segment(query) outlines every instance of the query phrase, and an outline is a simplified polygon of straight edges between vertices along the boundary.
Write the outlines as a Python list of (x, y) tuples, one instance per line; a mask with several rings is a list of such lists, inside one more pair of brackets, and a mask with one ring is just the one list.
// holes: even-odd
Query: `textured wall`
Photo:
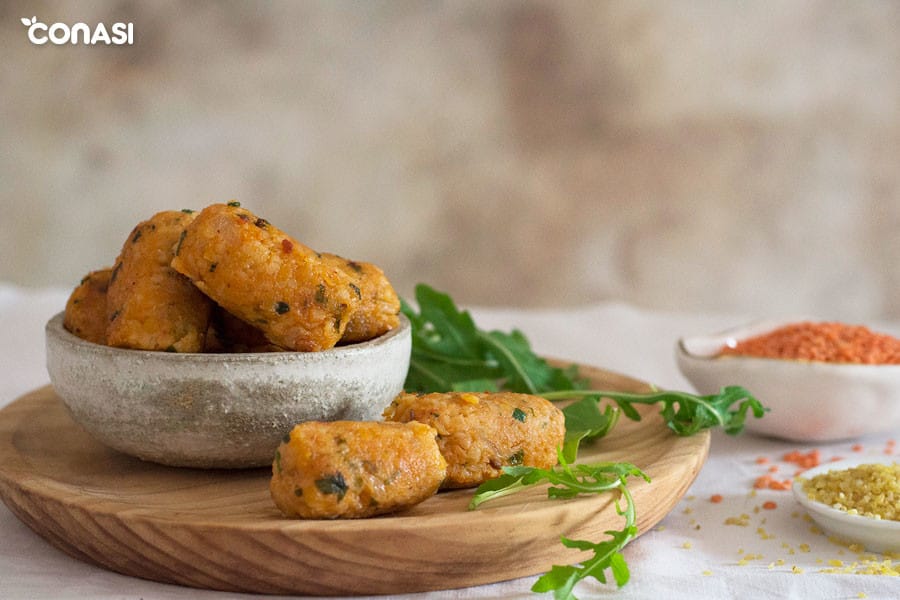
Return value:
[[(465, 303), (553, 306), (613, 298), (662, 309), (803, 312), (847, 319), (900, 318), (900, 237), (900, 35), (900, 4), (879, 1), (700, 2), (94, 2), (0, 3), (0, 257), (0, 278), (24, 284), (74, 284), (85, 271), (111, 263), (132, 225), (160, 209), (201, 206), (235, 198), (313, 247), (380, 264), (405, 296), (419, 280), (450, 291)], [(32, 46), (19, 19), (33, 14), (45, 21), (135, 22), (134, 47)]]

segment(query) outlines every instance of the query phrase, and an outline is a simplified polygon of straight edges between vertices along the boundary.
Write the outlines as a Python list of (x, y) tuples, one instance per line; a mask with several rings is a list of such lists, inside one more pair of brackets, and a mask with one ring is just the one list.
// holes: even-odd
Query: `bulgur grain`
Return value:
[(819, 502), (849, 513), (880, 519), (900, 521), (900, 463), (887, 464), (869, 463), (846, 469), (829, 471), (803, 481), (803, 490), (809, 499)]

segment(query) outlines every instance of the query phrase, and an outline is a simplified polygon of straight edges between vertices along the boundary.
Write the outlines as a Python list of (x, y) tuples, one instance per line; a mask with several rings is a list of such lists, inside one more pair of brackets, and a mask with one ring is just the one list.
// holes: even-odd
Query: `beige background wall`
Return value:
[[(0, 13), (0, 279), (26, 285), (73, 285), (86, 271), (110, 264), (133, 225), (159, 210), (237, 199), (314, 248), (380, 264), (405, 296), (419, 280), (449, 291), (463, 303), (550, 307), (613, 299), (661, 309), (739, 311), (756, 314), (802, 312), (849, 320), (900, 318), (900, 81), (900, 3), (877, 1), (699, 2), (615, 2), (3, 2)], [(32, 46), (19, 19), (33, 14), (45, 22), (135, 22), (134, 47)]]

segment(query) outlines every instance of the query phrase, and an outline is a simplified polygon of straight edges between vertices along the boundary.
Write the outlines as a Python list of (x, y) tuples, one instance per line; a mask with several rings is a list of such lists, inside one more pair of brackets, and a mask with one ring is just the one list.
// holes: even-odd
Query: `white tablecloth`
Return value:
[[(796, 467), (781, 460), (786, 451), (820, 449), (824, 461), (834, 456), (884, 455), (889, 435), (848, 442), (813, 446), (769, 440), (746, 434), (737, 438), (715, 433), (708, 461), (686, 496), (661, 523), (628, 546), (625, 553), (633, 580), (622, 589), (587, 581), (575, 589), (580, 598), (616, 597), (621, 599), (786, 598), (844, 599), (900, 597), (900, 578), (823, 572), (859, 560), (857, 554), (818, 535), (788, 492), (765, 490), (752, 494), (753, 481), (774, 465), (780, 477), (791, 477)], [(680, 335), (713, 331), (741, 322), (741, 315), (694, 315), (661, 313), (613, 303), (575, 309), (554, 311), (472, 310), (477, 323), (485, 329), (522, 329), (540, 354), (601, 366), (668, 388), (691, 389), (673, 361), (673, 345)], [(137, 598), (154, 599), (194, 598), (219, 600), (260, 596), (197, 590), (126, 577), (76, 560), (55, 549), (25, 526), (4, 505), (0, 507), (0, 598), (109, 599)], [(0, 407), (10, 403), (24, 393), (49, 382), (44, 365), (44, 322), (63, 307), (69, 290), (31, 290), (0, 284), (0, 359), (5, 376), (0, 382)], [(537, 598), (529, 590), (535, 578), (527, 578), (480, 587), (406, 596), (410, 598)], [(745, 525), (724, 523), (744, 515)], [(710, 502), (712, 494), (722, 494), (722, 502)], [(778, 504), (773, 510), (762, 507), (768, 500)], [(770, 462), (758, 465), (760, 456)]]

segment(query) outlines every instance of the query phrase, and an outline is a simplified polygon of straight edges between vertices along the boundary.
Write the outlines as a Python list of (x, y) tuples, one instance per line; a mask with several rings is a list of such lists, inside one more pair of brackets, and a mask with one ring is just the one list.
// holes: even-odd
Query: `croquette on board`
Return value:
[(557, 448), (563, 445), (565, 430), (564, 414), (552, 402), (537, 396), (507, 392), (483, 393), (450, 392), (422, 394), (402, 393), (383, 411), (387, 421), (404, 422), (419, 421), (435, 428), (438, 433), (438, 444), (448, 464), (446, 478), (441, 488), (459, 488), (474, 487), (501, 474), (502, 467), (522, 465), (550, 469), (557, 464)]
[(422, 502), (436, 492), (446, 473), (446, 463), (436, 443), (436, 431), (430, 426), (416, 422), (406, 424), (371, 421), (336, 421), (330, 422), (308, 421), (295, 426), (276, 451), (270, 488), (273, 501), (285, 516), (308, 518), (360, 518), (393, 512)]

